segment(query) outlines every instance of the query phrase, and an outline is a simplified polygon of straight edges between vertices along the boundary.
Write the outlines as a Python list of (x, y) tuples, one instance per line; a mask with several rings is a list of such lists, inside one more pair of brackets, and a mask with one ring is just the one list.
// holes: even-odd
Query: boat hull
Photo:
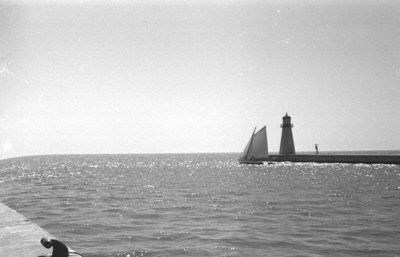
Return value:
[(245, 164), (249, 165), (247, 164), (257, 165), (261, 165), (265, 162), (261, 161), (255, 161), (249, 160), (245, 160), (243, 161), (239, 161), (239, 164)]

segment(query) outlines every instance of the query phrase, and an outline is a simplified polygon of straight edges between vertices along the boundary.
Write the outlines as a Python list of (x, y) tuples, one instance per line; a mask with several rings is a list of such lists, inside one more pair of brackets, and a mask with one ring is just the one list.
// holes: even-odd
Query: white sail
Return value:
[(268, 149), (266, 132), (266, 128), (265, 126), (256, 133), (255, 133), (255, 129), (253, 133), (243, 152), (238, 159), (239, 163), (251, 163), (258, 160), (267, 158), (268, 156)]
[(240, 156), (238, 160), (241, 161), (247, 160), (246, 159), (248, 151), (249, 153), (249, 148), (251, 144), (253, 137), (253, 135), (252, 135), (247, 144), (244, 150)]
[(246, 159), (250, 160), (263, 158), (267, 158), (268, 156), (268, 148), (266, 131), (266, 127), (264, 126), (263, 128), (259, 130), (256, 134), (253, 135), (252, 140), (252, 142), (249, 151), (248, 151)]

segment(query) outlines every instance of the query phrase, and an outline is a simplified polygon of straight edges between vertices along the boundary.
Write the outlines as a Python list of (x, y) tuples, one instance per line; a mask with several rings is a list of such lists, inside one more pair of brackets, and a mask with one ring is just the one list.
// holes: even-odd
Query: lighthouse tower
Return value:
[(281, 124), (282, 130), (282, 132), (281, 141), (279, 154), (295, 154), (295, 149), (292, 131), (293, 124), (291, 122), (291, 118), (286, 112), (286, 114), (283, 118), (283, 123)]

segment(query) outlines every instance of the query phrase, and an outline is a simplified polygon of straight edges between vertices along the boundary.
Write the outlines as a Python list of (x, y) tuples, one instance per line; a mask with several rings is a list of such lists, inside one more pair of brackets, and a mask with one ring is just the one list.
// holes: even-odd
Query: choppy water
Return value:
[(261, 166), (241, 166), (237, 164), (235, 154), (168, 154), (162, 155), (106, 155), (25, 157), (0, 161), (0, 201), (15, 209), (37, 223), (84, 256), (290, 256), (400, 256), (400, 166), (392, 165), (316, 164), (281, 164)]

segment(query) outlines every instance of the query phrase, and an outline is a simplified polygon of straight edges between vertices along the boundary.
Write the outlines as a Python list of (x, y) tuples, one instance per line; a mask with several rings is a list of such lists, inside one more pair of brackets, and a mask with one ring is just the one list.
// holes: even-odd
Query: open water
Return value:
[(76, 155), (28, 157), (0, 160), (0, 201), (15, 209), (85, 256), (121, 256), (125, 257), (142, 256), (400, 256), (400, 165), (306, 164), (287, 163), (261, 166), (241, 166), (236, 162), (237, 154), (164, 154), (160, 155)]

